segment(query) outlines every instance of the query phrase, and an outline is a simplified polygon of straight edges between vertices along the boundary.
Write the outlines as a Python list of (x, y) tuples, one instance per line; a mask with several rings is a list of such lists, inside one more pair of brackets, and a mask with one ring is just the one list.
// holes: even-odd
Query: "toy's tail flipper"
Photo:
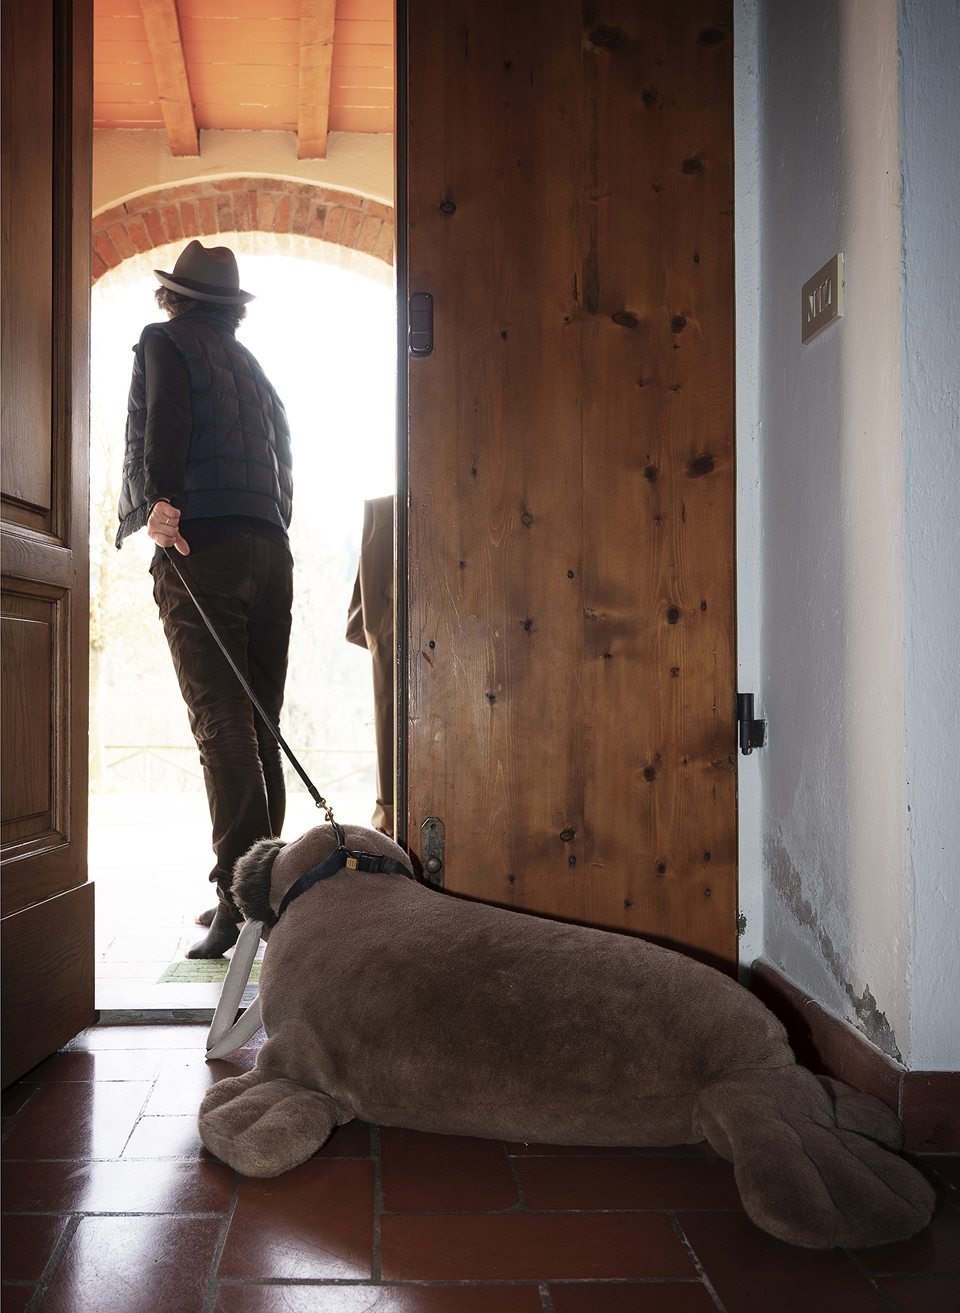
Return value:
[(838, 1082), (820, 1082), (803, 1068), (794, 1066), (751, 1072), (708, 1086), (697, 1101), (702, 1130), (716, 1150), (734, 1163), (736, 1179), (745, 1210), (757, 1225), (786, 1242), (813, 1248), (865, 1247), (902, 1240), (921, 1230), (931, 1218), (935, 1202), (934, 1191), (916, 1169), (892, 1151), (902, 1144), (902, 1132), (896, 1116), (878, 1099), (854, 1091)]
[(276, 1078), (261, 1070), (255, 1069), (243, 1075), (223, 1080), (212, 1086), (204, 1098), (199, 1111), (198, 1124), (201, 1141), (213, 1154), (247, 1177), (275, 1177), (307, 1160), (323, 1145), (340, 1119), (338, 1105), (328, 1096), (284, 1078)]

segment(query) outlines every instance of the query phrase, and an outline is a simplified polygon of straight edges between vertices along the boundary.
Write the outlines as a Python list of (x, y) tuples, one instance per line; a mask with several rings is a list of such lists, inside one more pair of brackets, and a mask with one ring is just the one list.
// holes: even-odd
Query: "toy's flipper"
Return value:
[(247, 920), (242, 929), (223, 984), (220, 997), (207, 1040), (207, 1059), (222, 1058), (243, 1046), (261, 1026), (258, 999), (233, 1023), (251, 972), (263, 929), (263, 922)]
[(244, 1175), (256, 1177), (274, 1177), (306, 1161), (323, 1145), (341, 1118), (338, 1104), (329, 1096), (257, 1069), (243, 1075), (223, 1080), (211, 1087), (201, 1105), (198, 1120), (200, 1138), (209, 1151)]
[(709, 1087), (698, 1098), (698, 1113), (703, 1132), (721, 1155), (731, 1160), (744, 1207), (754, 1223), (783, 1241), (812, 1248), (867, 1247), (906, 1239), (921, 1230), (930, 1220), (935, 1202), (934, 1191), (914, 1167), (891, 1151), (901, 1135), (898, 1120), (880, 1101), (832, 1081), (822, 1084), (804, 1068), (792, 1067), (747, 1072)]
[(893, 1110), (879, 1098), (858, 1091), (840, 1081), (822, 1076), (816, 1078), (830, 1096), (837, 1124), (840, 1128), (855, 1131), (897, 1152), (903, 1148), (904, 1136), (902, 1125)]

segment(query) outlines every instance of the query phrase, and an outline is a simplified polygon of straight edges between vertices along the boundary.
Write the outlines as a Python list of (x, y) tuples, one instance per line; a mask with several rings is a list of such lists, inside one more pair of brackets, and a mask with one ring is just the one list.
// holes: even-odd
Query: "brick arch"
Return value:
[(234, 178), (180, 185), (139, 195), (94, 217), (92, 236), (93, 283), (129, 258), (177, 241), (228, 233), (260, 232), (279, 235), (293, 234), (355, 250), (390, 265), (393, 261), (394, 215), (392, 207), (350, 192), (273, 178)]

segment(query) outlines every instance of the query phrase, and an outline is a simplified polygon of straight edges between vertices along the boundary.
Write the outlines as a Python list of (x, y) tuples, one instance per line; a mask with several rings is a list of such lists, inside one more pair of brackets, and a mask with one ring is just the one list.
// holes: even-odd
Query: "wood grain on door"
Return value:
[(408, 361), (408, 834), (415, 851), (422, 822), (433, 814), (445, 823), (444, 886), (457, 893), (545, 914), (648, 935), (728, 963), (736, 959), (736, 754), (735, 689), (732, 32), (729, 0), (526, 0), (408, 0), (408, 290), (434, 296), (434, 351)]

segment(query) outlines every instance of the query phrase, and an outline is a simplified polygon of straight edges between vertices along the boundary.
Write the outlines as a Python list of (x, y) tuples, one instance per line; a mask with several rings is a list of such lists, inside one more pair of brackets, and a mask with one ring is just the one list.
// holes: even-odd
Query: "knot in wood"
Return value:
[(609, 25), (601, 24), (595, 27), (589, 32), (588, 39), (594, 47), (613, 51), (621, 49), (627, 44), (628, 39), (626, 33), (622, 30)]

